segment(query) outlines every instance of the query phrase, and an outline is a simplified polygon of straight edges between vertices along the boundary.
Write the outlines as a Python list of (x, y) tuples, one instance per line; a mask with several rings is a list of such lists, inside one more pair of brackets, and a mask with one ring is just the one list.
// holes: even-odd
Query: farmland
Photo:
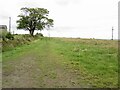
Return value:
[(118, 52), (118, 42), (114, 40), (102, 40), (90, 39), (86, 39), (60, 38), (45, 38), (41, 39), (38, 39), (33, 41), (28, 44), (21, 45), (11, 49), (11, 50), (3, 52), (2, 55), (2, 62), (3, 74), (2, 76), (3, 80), (2, 85), (3, 83), (3, 88), (11, 87), (13, 88), (17, 87), (18, 88), (41, 88), (45, 87), (45, 88), (49, 87), (54, 88), (70, 88), (74, 87), (81, 88), (95, 88), (93, 87), (102, 88), (114, 88), (118, 87), (118, 58), (117, 60)]

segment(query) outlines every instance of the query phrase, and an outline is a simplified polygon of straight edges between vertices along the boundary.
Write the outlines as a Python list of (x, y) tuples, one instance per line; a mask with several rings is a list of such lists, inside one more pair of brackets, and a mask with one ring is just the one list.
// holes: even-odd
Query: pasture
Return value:
[(8, 87), (29, 88), (40, 88), (44, 87), (59, 88), (70, 88), (74, 87), (81, 88), (111, 88), (117, 88), (118, 86), (118, 42), (114, 40), (105, 40), (87, 39), (83, 39), (63, 38), (44, 38), (42, 39), (38, 39), (33, 41), (28, 44), (24, 44), (20, 46), (18, 46), (8, 51), (3, 52), (2, 54), (3, 66), (2, 65), (3, 71), (3, 81), (2, 83), (4, 88)]

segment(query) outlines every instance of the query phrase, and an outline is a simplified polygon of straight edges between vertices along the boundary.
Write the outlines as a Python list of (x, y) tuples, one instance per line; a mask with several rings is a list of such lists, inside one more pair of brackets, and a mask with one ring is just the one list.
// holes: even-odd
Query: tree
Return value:
[(23, 14), (19, 15), (18, 14), (19, 20), (17, 20), (18, 26), (17, 27), (18, 29), (22, 29), (29, 30), (31, 36), (32, 35), (33, 36), (35, 30), (43, 30), (45, 28), (51, 28), (49, 27), (53, 26), (53, 19), (49, 19), (48, 17), (49, 11), (47, 9), (41, 8), (28, 8), (24, 7), (26, 8), (21, 8), (22, 13)]

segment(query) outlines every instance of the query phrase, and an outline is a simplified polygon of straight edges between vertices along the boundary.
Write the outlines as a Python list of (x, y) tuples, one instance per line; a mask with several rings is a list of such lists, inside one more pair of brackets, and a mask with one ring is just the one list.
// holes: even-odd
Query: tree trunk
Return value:
[(33, 36), (34, 32), (34, 30), (29, 30), (31, 36)]

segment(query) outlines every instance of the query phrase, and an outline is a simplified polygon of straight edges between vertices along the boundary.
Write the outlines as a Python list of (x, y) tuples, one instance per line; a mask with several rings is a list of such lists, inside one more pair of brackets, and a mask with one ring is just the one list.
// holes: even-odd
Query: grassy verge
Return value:
[(18, 46), (20, 46), (24, 44), (28, 44), (29, 46), (30, 42), (31, 42), (37, 39), (41, 38), (43, 37), (35, 36), (33, 37), (29, 35), (14, 35), (14, 40), (8, 40), (2, 41), (2, 52), (8, 51), (13, 49), (14, 48)]

